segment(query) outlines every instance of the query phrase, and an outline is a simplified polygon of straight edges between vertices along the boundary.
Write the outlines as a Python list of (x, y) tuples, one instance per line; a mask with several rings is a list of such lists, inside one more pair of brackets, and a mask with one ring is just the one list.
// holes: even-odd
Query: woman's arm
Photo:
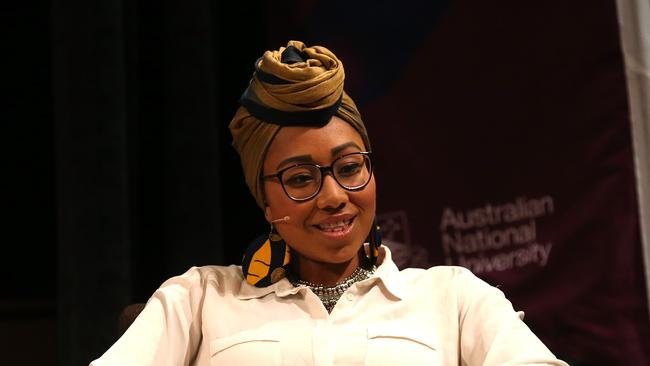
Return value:
[(90, 366), (136, 365), (140, 366), (149, 365), (189, 365), (195, 354), (200, 341), (200, 311), (196, 311), (199, 305), (202, 291), (200, 273), (196, 268), (192, 268), (182, 276), (175, 277), (165, 282), (152, 296), (144, 309), (124, 334), (103, 356), (92, 362)]
[(501, 290), (489, 285), (476, 277), (468, 270), (464, 270), (458, 275), (459, 303), (459, 315), (461, 357), (463, 365), (547, 365), (568, 366), (565, 362), (557, 359), (523, 322), (523, 312), (516, 312)]

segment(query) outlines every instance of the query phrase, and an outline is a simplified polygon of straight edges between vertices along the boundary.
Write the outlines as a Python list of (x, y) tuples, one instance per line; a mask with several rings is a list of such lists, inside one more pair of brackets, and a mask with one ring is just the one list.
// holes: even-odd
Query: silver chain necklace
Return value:
[(355, 283), (369, 278), (374, 274), (376, 267), (374, 266), (370, 269), (365, 269), (361, 267), (357, 267), (352, 274), (336, 284), (331, 286), (327, 286), (320, 284), (316, 284), (306, 281), (298, 279), (290, 275), (289, 280), (294, 287), (304, 286), (309, 288), (313, 293), (317, 295), (329, 313), (330, 313), (344, 292), (348, 289)]

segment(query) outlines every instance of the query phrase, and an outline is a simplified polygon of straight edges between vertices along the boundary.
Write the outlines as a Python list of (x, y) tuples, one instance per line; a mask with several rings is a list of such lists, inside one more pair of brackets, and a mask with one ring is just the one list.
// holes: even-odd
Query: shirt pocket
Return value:
[(280, 331), (273, 329), (256, 329), (241, 332), (228, 336), (212, 340), (210, 344), (210, 353), (211, 357), (210, 362), (212, 366), (219, 365), (282, 365), (282, 357), (280, 343)]
[(418, 324), (404, 322), (394, 321), (377, 324), (372, 324), (368, 326), (367, 337), (368, 346), (366, 356), (365, 365), (442, 365), (442, 357), (438, 341), (434, 329), (429, 328), (425, 328)]

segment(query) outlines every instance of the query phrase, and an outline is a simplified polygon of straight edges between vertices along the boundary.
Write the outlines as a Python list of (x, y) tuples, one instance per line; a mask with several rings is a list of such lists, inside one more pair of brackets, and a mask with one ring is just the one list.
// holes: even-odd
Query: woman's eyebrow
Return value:
[(334, 156), (335, 156), (343, 150), (349, 147), (355, 147), (359, 150), (361, 151), (362, 149), (356, 143), (351, 141), (338, 146), (331, 149), (331, 155)]
[[(311, 155), (300, 155), (298, 156), (290, 157), (281, 161), (278, 165), (276, 169), (279, 170), (284, 166), (290, 163), (313, 163), (313, 159)], [(354, 147), (361, 151), (362, 150), (356, 143), (351, 141), (335, 147), (331, 149), (332, 156), (336, 156), (339, 153), (345, 149), (350, 147)]]
[(311, 155), (302, 155), (298, 156), (290, 157), (281, 161), (278, 165), (276, 169), (278, 170), (285, 165), (289, 164), (290, 163), (312, 163), (313, 161)]

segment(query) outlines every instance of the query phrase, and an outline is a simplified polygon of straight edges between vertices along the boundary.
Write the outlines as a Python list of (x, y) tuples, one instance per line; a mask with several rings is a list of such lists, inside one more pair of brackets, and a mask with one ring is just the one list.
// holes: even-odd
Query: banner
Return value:
[(392, 1), (367, 7), (343, 1), (315, 2), (293, 8), (269, 7), (270, 42), (274, 47), (293, 38), (327, 46), (340, 56), (346, 67), (346, 90), (358, 102), (373, 143), (378, 191), (378, 220), (400, 266), (462, 265), (504, 292), (517, 309), (526, 311), (526, 322), (552, 351), (572, 364), (609, 365), (650, 364), (650, 328), (643, 265), (626, 84), (614, 1), (580, 1), (562, 4), (533, 2), (438, 2)]

